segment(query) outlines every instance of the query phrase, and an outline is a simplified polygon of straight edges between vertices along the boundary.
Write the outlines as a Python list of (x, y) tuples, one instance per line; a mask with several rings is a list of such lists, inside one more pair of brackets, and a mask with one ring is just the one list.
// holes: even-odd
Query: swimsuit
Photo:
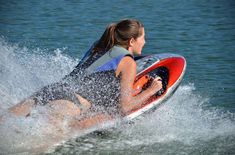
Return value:
[(123, 57), (127, 56), (131, 56), (133, 58), (129, 51), (119, 46), (115, 46), (105, 53), (101, 53), (91, 54), (91, 49), (87, 52), (81, 61), (71, 73), (64, 78), (61, 82), (50, 85), (45, 87), (38, 92), (34, 96), (34, 101), (35, 99), (39, 105), (44, 105), (50, 101), (61, 99), (69, 100), (73, 102), (80, 107), (81, 105), (75, 94), (76, 93), (80, 95), (89, 101), (92, 105), (93, 111), (103, 111), (107, 112), (111, 114), (119, 114), (120, 112), (119, 102), (120, 94), (120, 77), (116, 77), (115, 72), (119, 64)]

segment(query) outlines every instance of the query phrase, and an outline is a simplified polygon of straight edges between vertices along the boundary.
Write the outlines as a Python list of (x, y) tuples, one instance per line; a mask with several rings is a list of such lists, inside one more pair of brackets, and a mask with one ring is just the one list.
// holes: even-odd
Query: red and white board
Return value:
[[(186, 68), (186, 62), (185, 58), (179, 55), (167, 53), (163, 53), (165, 54), (155, 54), (144, 56), (136, 57), (137, 69), (137, 75), (135, 84), (134, 84), (133, 88), (134, 90), (135, 88), (137, 93), (141, 93), (147, 86), (148, 85), (149, 77), (159, 76), (162, 78), (163, 82), (163, 90), (157, 94), (153, 96), (144, 104), (140, 108), (136, 109), (134, 109), (127, 114), (123, 119), (129, 121), (146, 112), (157, 108), (160, 104), (174, 93), (179, 85), (184, 75)], [(135, 94), (132, 95), (136, 95), (136, 92)]]

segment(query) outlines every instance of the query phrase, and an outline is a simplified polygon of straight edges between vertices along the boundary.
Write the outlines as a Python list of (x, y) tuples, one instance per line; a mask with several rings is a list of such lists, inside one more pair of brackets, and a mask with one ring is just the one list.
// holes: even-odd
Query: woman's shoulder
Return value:
[(131, 68), (136, 67), (136, 63), (131, 55), (128, 55), (124, 56), (120, 63), (120, 65)]
[(126, 57), (123, 57), (119, 64), (117, 69), (116, 72), (116, 76), (120, 75), (121, 72), (123, 75), (125, 75), (123, 74), (129, 75), (131, 72), (136, 70), (136, 65), (137, 67), (136, 63), (133, 58), (129, 56), (124, 56)]

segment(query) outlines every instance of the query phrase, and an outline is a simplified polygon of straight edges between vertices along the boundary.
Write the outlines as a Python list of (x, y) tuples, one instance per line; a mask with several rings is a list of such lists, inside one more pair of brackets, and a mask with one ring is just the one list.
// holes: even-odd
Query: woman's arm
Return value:
[(121, 61), (119, 65), (116, 74), (118, 71), (121, 77), (121, 94), (120, 99), (121, 105), (121, 109), (123, 113), (126, 113), (133, 109), (141, 107), (142, 104), (144, 103), (153, 95), (159, 90), (162, 88), (162, 82), (158, 80), (160, 79), (158, 78), (154, 79), (150, 87), (144, 91), (142, 93), (135, 96), (132, 95), (133, 91), (133, 86), (136, 76), (136, 62), (130, 57), (124, 57)]

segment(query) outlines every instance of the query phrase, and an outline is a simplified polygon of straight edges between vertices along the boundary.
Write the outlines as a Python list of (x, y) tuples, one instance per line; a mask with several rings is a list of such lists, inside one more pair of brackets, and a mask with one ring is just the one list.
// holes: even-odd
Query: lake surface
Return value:
[(73, 0), (63, 1), (20, 1), (12, 0), (10, 1), (0, 2), (0, 103), (1, 111), (15, 104), (41, 87), (50, 83), (57, 81), (70, 72), (93, 42), (99, 38), (108, 24), (126, 18), (134, 18), (139, 20), (145, 25), (146, 43), (142, 53), (148, 54), (153, 53), (175, 53), (184, 56), (187, 61), (187, 70), (183, 82), (176, 92), (160, 109), (137, 120), (132, 124), (120, 126), (106, 134), (98, 135), (93, 134), (75, 138), (57, 148), (49, 154), (235, 154), (235, 40), (235, 2), (231, 0), (226, 1), (220, 0), (204, 0), (200, 1), (192, 0), (178, 0), (172, 1), (168, 0), (122, 1), (77, 1)]

